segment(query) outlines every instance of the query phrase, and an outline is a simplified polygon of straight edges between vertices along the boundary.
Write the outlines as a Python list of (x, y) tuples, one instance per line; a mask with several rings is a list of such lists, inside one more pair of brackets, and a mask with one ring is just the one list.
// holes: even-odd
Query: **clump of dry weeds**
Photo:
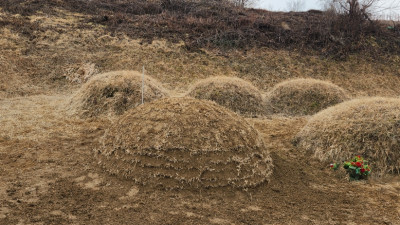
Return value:
[[(123, 113), (127, 110), (135, 107), (141, 104), (142, 94), (142, 74), (135, 71), (115, 71), (98, 75), (93, 77), (85, 84), (81, 88), (73, 97), (71, 101), (71, 105), (73, 109), (77, 109), (82, 115), (91, 117), (106, 114), (110, 114), (119, 115)], [(159, 82), (148, 76), (144, 76), (144, 102), (148, 102), (168, 95), (168, 91), (165, 90)]]
[(349, 98), (345, 90), (329, 82), (312, 79), (293, 79), (278, 84), (267, 94), (266, 99), (267, 110), (271, 113), (279, 113), (291, 115), (312, 115), (325, 108), (343, 102)]
[[(206, 48), (211, 48), (223, 50), (268, 47), (283, 49), (300, 49), (307, 52), (311, 49), (316, 50), (324, 56), (332, 56), (343, 59), (355, 52), (369, 53), (373, 56), (398, 53), (398, 33), (389, 31), (382, 25), (375, 21), (368, 22), (363, 20), (354, 21), (346, 15), (335, 14), (314, 10), (306, 12), (275, 12), (237, 7), (231, 1), (211, 0), (121, 0), (60, 0), (56, 1), (46, 0), (1, 0), (0, 5), (5, 11), (26, 16), (35, 14), (40, 11), (48, 15), (57, 15), (56, 9), (62, 9), (87, 15), (90, 22), (104, 25), (106, 29), (116, 35), (123, 33), (134, 39), (144, 39), (144, 42), (150, 42), (155, 39), (164, 39), (173, 42), (185, 42), (186, 49), (195, 50)], [(376, 40), (372, 45), (371, 39)]]
[(236, 114), (210, 101), (200, 100), (189, 98), (163, 98), (137, 107), (127, 112), (114, 123), (107, 131), (102, 141), (104, 145), (96, 152), (100, 165), (109, 172), (145, 185), (158, 186), (169, 189), (192, 187), (199, 188), (231, 186), (241, 188), (253, 187), (267, 181), (272, 172), (272, 161), (259, 133), (246, 121)]
[(297, 134), (296, 141), (299, 146), (304, 149), (313, 152), (314, 156), (325, 162), (348, 160), (356, 155), (361, 155), (369, 161), (374, 171), (400, 173), (400, 99), (396, 98), (390, 98), (374, 97), (351, 100), (329, 108), (320, 112), (312, 117), (304, 128)]
[(261, 92), (249, 82), (239, 78), (218, 76), (199, 81), (193, 85), (187, 95), (195, 98), (211, 100), (236, 112), (243, 115), (250, 116), (262, 115), (265, 110), (263, 106), (263, 98)]

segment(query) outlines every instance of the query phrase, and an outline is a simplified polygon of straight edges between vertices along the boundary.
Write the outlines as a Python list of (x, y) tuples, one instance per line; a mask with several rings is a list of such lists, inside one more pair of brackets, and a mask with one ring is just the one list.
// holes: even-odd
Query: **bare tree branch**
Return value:
[(287, 9), (288, 11), (292, 11), (296, 12), (300, 11), (304, 9), (305, 4), (304, 0), (289, 0), (285, 3), (287, 4)]
[(237, 6), (240, 7), (250, 7), (254, 5), (258, 0), (229, 0), (232, 2)]
[(330, 10), (340, 14), (344, 13), (350, 15), (351, 17), (357, 14), (364, 16), (365, 18), (369, 20), (369, 18), (373, 17), (378, 14), (383, 14), (393, 12), (400, 9), (400, 1), (396, 0), (392, 0), (389, 4), (387, 1), (381, 0), (321, 0), (322, 3), (325, 10)]

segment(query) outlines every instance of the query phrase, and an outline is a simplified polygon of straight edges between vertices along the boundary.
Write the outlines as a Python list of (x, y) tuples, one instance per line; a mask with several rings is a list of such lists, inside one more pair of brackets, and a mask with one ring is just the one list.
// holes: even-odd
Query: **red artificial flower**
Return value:
[(361, 159), (361, 156), (360, 155), (356, 156), (360, 159)]
[(356, 162), (356, 165), (357, 167), (361, 167), (362, 165), (360, 162)]
[(365, 169), (363, 167), (361, 170), (361, 173), (364, 173), (365, 171)]
[(355, 162), (351, 162), (352, 167), (353, 166), (357, 164)]

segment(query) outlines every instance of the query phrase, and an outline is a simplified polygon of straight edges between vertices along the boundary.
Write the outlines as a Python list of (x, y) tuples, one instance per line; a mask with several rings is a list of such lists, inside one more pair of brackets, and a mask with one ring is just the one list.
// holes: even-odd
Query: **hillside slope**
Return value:
[[(234, 188), (189, 189), (165, 191), (156, 187), (142, 186), (108, 173), (99, 166), (92, 154), (101, 147), (101, 141), (116, 116), (80, 117), (71, 105), (71, 99), (88, 80), (97, 74), (112, 71), (129, 70), (142, 71), (161, 82), (172, 96), (183, 96), (198, 80), (218, 76), (238, 77), (250, 82), (264, 95), (280, 82), (295, 78), (311, 78), (329, 81), (344, 89), (350, 98), (368, 96), (398, 97), (400, 93), (400, 56), (398, 52), (399, 37), (397, 33), (365, 25), (366, 31), (354, 39), (339, 36), (349, 31), (333, 27), (327, 14), (316, 11), (297, 13), (270, 12), (261, 10), (235, 8), (220, 1), (146, 0), (0, 0), (0, 224), (252, 224), (400, 224), (400, 181), (398, 175), (376, 176), (365, 182), (349, 182), (344, 172), (333, 172), (324, 164), (292, 144), (296, 135), (307, 123), (310, 117), (273, 115), (242, 119), (259, 132), (271, 156), (274, 167), (269, 183), (242, 191)], [(145, 132), (153, 133), (150, 126)]]
[[(92, 22), (93, 15), (66, 11), (64, 4), (39, 8), (27, 15), (15, 14), (3, 8), (0, 12), (0, 29), (1, 75), (0, 97), (10, 97), (66, 90), (73, 85), (69, 80), (101, 72), (116, 70), (141, 70), (144, 65), (147, 72), (164, 83), (171, 89), (185, 92), (190, 84), (200, 79), (218, 75), (235, 76), (251, 81), (262, 90), (266, 91), (277, 83), (290, 78), (307, 77), (328, 80), (344, 88), (356, 96), (371, 95), (396, 96), (400, 94), (396, 84), (399, 80), (400, 68), (400, 56), (382, 51), (377, 58), (361, 52), (348, 55), (347, 60), (338, 60), (321, 56), (321, 51), (309, 50), (307, 53), (301, 50), (288, 49), (284, 47), (262, 47), (249, 45), (244, 49), (236, 48), (228, 50), (217, 47), (211, 48), (205, 47), (194, 51), (187, 48), (188, 41), (180, 38), (167, 38), (150, 33), (153, 40), (151, 44), (138, 36), (132, 36), (127, 31), (137, 33), (122, 24), (111, 30), (110, 26)], [(136, 21), (131, 21), (129, 26), (149, 26)], [(162, 31), (163, 35), (171, 33)], [(28, 6), (34, 7), (33, 3)]]

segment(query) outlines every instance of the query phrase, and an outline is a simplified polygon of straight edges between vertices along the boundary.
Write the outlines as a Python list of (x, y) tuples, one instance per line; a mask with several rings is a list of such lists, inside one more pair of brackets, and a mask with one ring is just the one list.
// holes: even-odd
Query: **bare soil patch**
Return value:
[[(162, 189), (142, 186), (109, 174), (101, 169), (93, 159), (93, 150), (100, 147), (99, 139), (103, 136), (108, 122), (104, 120), (83, 120), (79, 118), (66, 118), (57, 108), (62, 111), (62, 107), (55, 107), (57, 97), (42, 97), (6, 100), (18, 106), (12, 113), (5, 108), (0, 110), (0, 115), (8, 117), (12, 114), (22, 114), (34, 119), (36, 126), (44, 126), (50, 122), (46, 117), (38, 118), (34, 115), (43, 114), (43, 108), (39, 112), (32, 106), (39, 102), (47, 102), (43, 106), (50, 115), (56, 112), (59, 124), (50, 127), (48, 131), (65, 130), (64, 135), (49, 136), (47, 132), (38, 136), (36, 140), (26, 137), (10, 138), (0, 143), (1, 164), (0, 191), (1, 201), (0, 224), (30, 223), (35, 224), (102, 224), (140, 223), (145, 224), (176, 224), (182, 223), (217, 224), (232, 223), (236, 224), (261, 223), (280, 224), (284, 223), (309, 224), (333, 224), (348, 223), (356, 220), (360, 223), (372, 223), (377, 224), (398, 223), (400, 182), (398, 178), (373, 179), (365, 183), (350, 183), (343, 177), (332, 173), (324, 164), (311, 160), (290, 143), (295, 134), (307, 122), (307, 118), (274, 117), (262, 119), (247, 119), (262, 133), (275, 165), (269, 183), (244, 191), (228, 187), (197, 190), (174, 190), (166, 191)], [(24, 122), (16, 133), (23, 133), (28, 124)], [(1, 127), (2, 134), (7, 133), (7, 127)]]

